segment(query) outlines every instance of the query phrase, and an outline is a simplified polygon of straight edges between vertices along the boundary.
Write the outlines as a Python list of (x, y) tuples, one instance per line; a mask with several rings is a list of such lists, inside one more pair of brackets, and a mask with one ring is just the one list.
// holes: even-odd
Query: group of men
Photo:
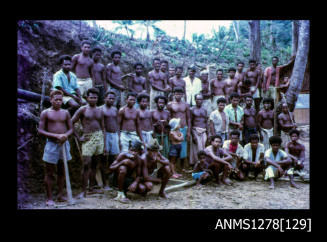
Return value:
[[(142, 75), (144, 67), (140, 62), (134, 65), (135, 73), (123, 75), (120, 65), (121, 51), (115, 51), (111, 53), (112, 62), (105, 66), (101, 63), (101, 49), (96, 47), (91, 50), (91, 42), (83, 41), (81, 47), (82, 52), (72, 57), (65, 55), (60, 58), (61, 69), (53, 76), (53, 89), (50, 96), (52, 106), (41, 113), (38, 133), (47, 137), (43, 158), (46, 166), (45, 179), (47, 197), (46, 204), (50, 206), (55, 204), (52, 198), (52, 188), (55, 166), (58, 165), (58, 201), (65, 200), (63, 193), (64, 174), (62, 162), (64, 150), (68, 161), (71, 159), (68, 137), (73, 134), (77, 144), (82, 143), (81, 158), (83, 162), (82, 183), (82, 191), (78, 197), (83, 198), (90, 194), (109, 190), (109, 176), (112, 185), (119, 187), (116, 199), (122, 202), (128, 202), (127, 191), (145, 195), (153, 189), (153, 184), (161, 183), (159, 195), (166, 198), (165, 188), (170, 178), (177, 178), (181, 176), (175, 167), (176, 161), (180, 160), (180, 169), (182, 173), (192, 172), (192, 176), (200, 185), (214, 177), (218, 183), (231, 184), (230, 177), (242, 180), (253, 170), (255, 178), (260, 172), (265, 171), (265, 178), (271, 181), (270, 187), (274, 189), (274, 179), (286, 174), (290, 177), (291, 186), (297, 187), (293, 180), (294, 169), (303, 169), (304, 155), (304, 146), (298, 142), (299, 132), (286, 103), (282, 107), (282, 112), (277, 118), (282, 131), (282, 137), (273, 135), (274, 121), (273, 105), (277, 90), (285, 91), (289, 84), (288, 78), (279, 81), (278, 57), (273, 57), (271, 66), (263, 72), (254, 60), (249, 60), (249, 68), (243, 73), (244, 63), (237, 63), (237, 70), (231, 67), (228, 71), (228, 78), (224, 80), (222, 68), (217, 70), (215, 79), (208, 81), (208, 70), (202, 70), (198, 79), (195, 66), (188, 68), (188, 77), (182, 77), (184, 67), (168, 68), (168, 62), (155, 58), (153, 62), (153, 70), (148, 73), (147, 78)], [(96, 189), (101, 182), (96, 177), (98, 168), (103, 188)], [(82, 128), (82, 136), (75, 127), (78, 122)], [(124, 85), (123, 78), (128, 78), (127, 87)]]

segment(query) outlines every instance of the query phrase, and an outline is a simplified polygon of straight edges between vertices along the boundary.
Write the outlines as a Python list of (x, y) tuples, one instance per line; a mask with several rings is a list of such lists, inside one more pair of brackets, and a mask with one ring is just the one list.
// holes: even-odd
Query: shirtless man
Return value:
[(53, 90), (50, 94), (50, 101), (52, 106), (41, 113), (38, 131), (39, 134), (47, 137), (47, 142), (45, 146), (43, 158), (45, 162), (45, 177), (44, 179), (46, 191), (46, 206), (55, 206), (54, 202), (52, 198), (52, 186), (54, 179), (55, 166), (57, 166), (58, 201), (64, 201), (63, 191), (65, 176), (63, 160), (63, 146), (65, 144), (67, 160), (71, 160), (70, 149), (68, 138), (73, 132), (73, 128), (70, 115), (68, 111), (61, 108), (63, 96), (63, 92), (59, 90)]
[(238, 83), (244, 80), (244, 78), (245, 72), (243, 72), (244, 64), (243, 62), (238, 62), (237, 65), (237, 70), (235, 74), (235, 78), (239, 81), (236, 83)]
[(81, 48), (82, 52), (73, 56), (72, 61), (72, 71), (76, 74), (77, 78), (77, 81), (82, 97), (84, 97), (86, 93), (89, 88), (92, 88), (93, 81), (92, 80), (93, 76), (92, 75), (92, 68), (94, 63), (90, 56), (90, 50), (91, 42), (87, 40), (83, 40), (85, 41), (82, 41)]
[[(145, 144), (149, 143), (153, 136), (153, 131), (152, 116), (152, 112), (148, 109), (149, 103), (150, 98), (148, 94), (144, 93), (140, 93), (142, 94), (138, 95), (137, 100), (141, 108), (137, 110), (139, 114), (139, 125), (142, 135), (143, 140)], [(146, 148), (145, 146), (145, 150), (146, 152)]]
[(304, 168), (305, 152), (305, 146), (299, 143), (298, 140), (300, 135), (300, 131), (294, 129), (289, 132), (291, 138), (291, 142), (288, 143), (285, 150), (288, 155), (292, 160), (294, 163), (294, 168), (297, 170), (301, 170)]
[(260, 73), (257, 69), (257, 64), (255, 60), (249, 60), (249, 68), (245, 73), (244, 78), (251, 81), (250, 90), (254, 100), (256, 112), (259, 112), (260, 106), (260, 101), (261, 101), (260, 97), (260, 93), (258, 88), (260, 83)]
[(208, 80), (208, 78), (209, 72), (206, 70), (204, 70), (200, 72), (200, 79), (202, 83), (202, 90), (201, 92), (203, 99), (202, 105), (205, 110), (207, 110), (207, 114), (210, 115), (212, 106), (211, 101), (211, 97), (210, 84)]
[(192, 141), (190, 144), (190, 165), (193, 167), (196, 161), (198, 161), (197, 153), (200, 151), (205, 149), (206, 145), (207, 138), (209, 135), (208, 117), (206, 109), (202, 107), (203, 98), (202, 94), (197, 94), (195, 97), (196, 106), (193, 106), (190, 110), (192, 137)]
[(237, 89), (239, 81), (235, 76), (236, 70), (235, 68), (229, 68), (228, 73), (229, 73), (229, 77), (228, 78), (224, 80), (224, 90), (225, 96), (227, 100), (231, 93), (236, 92), (237, 92)]
[[(143, 71), (144, 66), (140, 63), (135, 63), (137, 64), (134, 64), (135, 73), (133, 74), (127, 74), (126, 77), (129, 77), (128, 82), (128, 89), (130, 92), (134, 92), (138, 94), (139, 94), (146, 91), (148, 88), (146, 84), (146, 78), (142, 76), (141, 75)], [(137, 109), (139, 108), (139, 103), (137, 102), (134, 107)]]
[(155, 97), (159, 95), (167, 96), (165, 94), (171, 91), (171, 89), (168, 84), (168, 80), (167, 75), (160, 71), (160, 59), (156, 57), (153, 61), (153, 65), (154, 69), (148, 73), (149, 78), (150, 90), (150, 109), (155, 109), (156, 105), (154, 101)]
[(212, 111), (217, 109), (217, 100), (222, 97), (226, 98), (225, 86), (225, 82), (223, 80), (223, 71), (222, 69), (218, 69), (216, 72), (216, 74), (217, 78), (210, 81), (210, 86), (212, 98), (211, 103), (212, 107), (211, 108)]
[(273, 99), (274, 101), (276, 98), (276, 90), (275, 88), (279, 86), (280, 69), (281, 68), (277, 66), (279, 60), (276, 56), (272, 58), (272, 66), (266, 68), (264, 72), (264, 79), (262, 89), (262, 97), (264, 98), (268, 97)]
[(167, 103), (167, 98), (164, 96), (158, 96), (154, 99), (157, 105), (157, 109), (153, 110), (151, 110), (152, 116), (152, 121), (154, 129), (154, 136), (158, 141), (159, 143), (163, 148), (160, 153), (166, 158), (168, 158), (169, 148), (168, 131), (167, 127), (170, 119), (170, 112), (164, 109)]
[(175, 68), (173, 67), (169, 67), (169, 79), (174, 77), (175, 75)]
[[(159, 151), (161, 147), (160, 146), (157, 140), (152, 140), (147, 146), (147, 152), (142, 155), (141, 158), (142, 166), (141, 171), (142, 177), (139, 182), (138, 187), (139, 191), (146, 195), (150, 191), (151, 191), (153, 187), (153, 183), (157, 184), (158, 183), (162, 183), (158, 194), (160, 197), (167, 198), (165, 191), (164, 191), (169, 179), (172, 175), (171, 172), (168, 159), (161, 155)], [(155, 170), (159, 164), (158, 163), (162, 166), (157, 170), (156, 175), (157, 173), (157, 178), (154, 177)]]
[(240, 103), (239, 105), (244, 108), (245, 104), (245, 97), (249, 95), (252, 96), (251, 87), (251, 81), (246, 79), (244, 80), (238, 84), (238, 86), (237, 91), (240, 97)]
[(104, 121), (104, 116), (101, 108), (96, 106), (98, 99), (98, 95), (99, 91), (95, 88), (90, 88), (87, 92), (87, 100), (88, 104), (79, 108), (74, 115), (72, 119), (73, 124), (80, 120), (82, 125), (83, 131), (83, 136), (78, 138), (78, 133), (74, 131), (75, 136), (82, 142), (82, 158), (83, 162), (82, 187), (82, 193), (80, 193), (78, 197), (81, 198), (86, 197), (86, 189), (89, 180), (90, 182), (90, 193), (97, 192), (92, 188), (95, 184), (95, 177), (97, 164), (103, 160), (102, 154), (107, 153), (106, 148), (104, 145), (106, 143), (106, 139)]
[[(221, 180), (223, 184), (230, 185), (231, 183), (230, 179), (227, 177), (231, 174), (230, 173), (233, 168), (231, 164), (228, 162), (232, 160), (232, 156), (228, 154), (225, 150), (221, 148), (222, 144), (222, 140), (220, 136), (219, 135), (215, 135), (210, 137), (211, 145), (205, 148), (205, 150), (207, 157), (207, 163), (209, 164), (208, 169), (212, 170), (214, 176), (218, 185), (219, 184)], [(223, 173), (222, 177), (223, 178), (219, 179), (219, 175), (222, 171)]]
[(121, 52), (117, 50), (115, 50), (111, 52), (111, 56), (113, 63), (109, 63), (106, 67), (106, 78), (109, 83), (111, 91), (114, 91), (116, 94), (116, 101), (114, 105), (119, 109), (121, 107), (125, 105), (125, 102), (123, 92), (125, 88), (122, 81), (122, 72), (119, 65), (120, 63), (121, 56)]
[(244, 109), (244, 123), (243, 136), (244, 134), (243, 145), (244, 145), (248, 144), (250, 141), (250, 136), (253, 134), (257, 134), (259, 130), (259, 129), (256, 118), (256, 111), (252, 106), (253, 101), (253, 97), (250, 95), (249, 95), (245, 97), (245, 99), (246, 105)]
[(291, 141), (289, 133), (291, 130), (296, 128), (297, 127), (294, 121), (294, 116), (291, 112), (290, 114), (289, 111), (287, 103), (283, 102), (282, 105), (282, 111), (278, 116), (278, 122), (280, 126), (281, 130), (282, 146), (283, 149), (285, 149), (288, 142), (289, 143)]
[(182, 133), (184, 137), (184, 141), (182, 143), (182, 148), (180, 156), (182, 170), (184, 170), (184, 164), (185, 159), (188, 155), (187, 148), (187, 142), (190, 142), (190, 131), (191, 127), (190, 116), (190, 106), (187, 102), (182, 102), (181, 99), (183, 95), (183, 89), (180, 87), (175, 87), (174, 90), (175, 101), (169, 102), (167, 106), (167, 109), (170, 113), (171, 118), (180, 118), (180, 126), (181, 126), (180, 130)]
[(164, 60), (161, 60), (160, 65), (160, 71), (166, 75), (167, 80), (169, 80), (168, 64), (168, 61)]
[(126, 106), (123, 107), (119, 110), (118, 115), (118, 122), (120, 133), (120, 150), (126, 152), (129, 150), (129, 142), (133, 140), (137, 140), (142, 142), (143, 143), (144, 143), (139, 123), (140, 123), (140, 119), (138, 110), (135, 109), (134, 106), (136, 99), (136, 93), (128, 93), (127, 95)]
[(92, 51), (93, 55), (93, 59), (94, 63), (91, 70), (92, 70), (92, 74), (93, 78), (92, 77), (93, 83), (93, 87), (95, 87), (99, 89), (99, 96), (97, 105), (99, 106), (103, 104), (104, 104), (104, 96), (108, 88), (106, 80), (106, 77), (105, 66), (101, 63), (100, 62), (102, 50), (98, 47), (94, 47)]
[(63, 97), (63, 104), (68, 105), (68, 110), (72, 116), (74, 113), (80, 106), (85, 104), (84, 100), (81, 98), (81, 94), (77, 83), (77, 79), (75, 74), (70, 71), (71, 69), (71, 57), (67, 55), (64, 55), (60, 57), (59, 61), (62, 66), (62, 69), (55, 73), (53, 77), (53, 81), (52, 86), (53, 86), (53, 90), (57, 89), (62, 91), (64, 96)]
[[(176, 67), (176, 69), (175, 76), (170, 79), (169, 80), (169, 86), (170, 86), (172, 90), (176, 87), (182, 87), (184, 91), (184, 96), (182, 100), (184, 100), (186, 103), (186, 84), (184, 79), (182, 78), (183, 68), (182, 66), (180, 66)], [(173, 101), (173, 94), (171, 94), (169, 98), (170, 101)]]
[[(106, 159), (108, 156), (108, 164), (105, 164), (104, 169), (101, 169), (105, 171), (107, 170), (107, 169), (112, 163), (116, 158), (116, 156), (120, 153), (119, 142), (119, 134), (118, 117), (118, 112), (117, 108), (113, 106), (114, 102), (115, 102), (116, 96), (115, 92), (109, 91), (105, 94), (105, 105), (101, 106), (104, 117), (104, 121), (106, 134), (106, 141), (105, 145), (106, 147), (105, 151), (108, 153), (105, 153)], [(107, 186), (105, 184), (107, 181), (107, 179), (104, 179), (105, 190), (111, 189)], [(101, 174), (103, 178), (106, 177), (105, 174)]]
[(274, 112), (271, 108), (273, 101), (273, 99), (269, 98), (265, 98), (263, 101), (263, 109), (258, 112), (257, 117), (257, 122), (260, 129), (260, 137), (261, 143), (263, 143), (265, 147), (265, 151), (266, 150), (270, 148), (269, 142), (269, 138), (274, 135), (273, 134), (274, 116)]
[(279, 90), (278, 95), (279, 93), (279, 100), (283, 99), (282, 98), (282, 97), (281, 93), (285, 94), (287, 92), (290, 82), (288, 77), (286, 76), (285, 75), (281, 81), (280, 80), (280, 84), (277, 88), (276, 86), (277, 90)]
[(110, 165), (109, 170), (110, 172), (114, 172), (113, 179), (113, 186), (118, 186), (118, 190), (117, 197), (113, 199), (123, 203), (127, 203), (130, 201), (126, 196), (127, 191), (135, 192), (141, 177), (141, 172), (142, 162), (140, 157), (142, 150), (142, 143), (137, 140), (133, 140), (130, 146), (128, 151), (123, 152), (119, 154), (114, 162)]

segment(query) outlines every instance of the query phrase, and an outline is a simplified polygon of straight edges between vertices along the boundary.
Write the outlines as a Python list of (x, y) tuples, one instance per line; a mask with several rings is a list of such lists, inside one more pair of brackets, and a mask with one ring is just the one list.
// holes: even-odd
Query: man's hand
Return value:
[(278, 170), (280, 174), (280, 176), (283, 176), (284, 175), (284, 171), (279, 165)]
[(190, 142), (191, 138), (191, 136), (189, 132), (187, 132), (186, 138), (187, 142)]
[(81, 142), (85, 142), (90, 140), (90, 137), (86, 135), (84, 135), (80, 137), (79, 140)]
[(128, 188), (129, 191), (131, 192), (135, 192), (138, 184), (135, 180)]
[(58, 139), (59, 143), (64, 143), (68, 138), (69, 137), (65, 134), (57, 134), (56, 137)]
[(109, 152), (105, 146), (103, 152), (104, 156), (110, 155), (109, 154)]
[(255, 169), (256, 167), (257, 169), (260, 165), (260, 160), (256, 162), (254, 162)]

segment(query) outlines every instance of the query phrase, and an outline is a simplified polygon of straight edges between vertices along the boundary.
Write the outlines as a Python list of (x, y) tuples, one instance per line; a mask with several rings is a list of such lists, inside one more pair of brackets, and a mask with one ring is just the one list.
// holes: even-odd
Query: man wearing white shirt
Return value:
[(202, 90), (202, 83), (200, 79), (195, 77), (196, 69), (194, 66), (189, 68), (189, 76), (188, 76), (185, 78), (184, 78), (186, 85), (186, 97), (187, 102), (190, 106), (194, 106), (196, 104), (195, 101), (195, 95), (201, 92)]
[(227, 102), (225, 98), (219, 98), (217, 101), (218, 109), (217, 109), (210, 113), (209, 122), (210, 131), (211, 135), (218, 135), (222, 137), (222, 142), (223, 142), (228, 139), (228, 129), (229, 121), (228, 117), (224, 111), (225, 106)]

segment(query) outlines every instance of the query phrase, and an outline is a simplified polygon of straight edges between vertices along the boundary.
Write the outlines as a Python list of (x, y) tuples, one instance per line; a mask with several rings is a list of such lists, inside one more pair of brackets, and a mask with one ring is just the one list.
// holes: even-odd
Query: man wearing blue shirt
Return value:
[(70, 71), (71, 69), (71, 57), (67, 55), (62, 55), (64, 56), (61, 56), (59, 61), (62, 67), (59, 71), (54, 74), (53, 79), (53, 84), (52, 82), (53, 89), (57, 89), (62, 91), (64, 93), (63, 100), (63, 104), (69, 106), (68, 111), (73, 115), (76, 110), (81, 106), (87, 103), (81, 98), (81, 94), (77, 83), (77, 79), (75, 74)]

